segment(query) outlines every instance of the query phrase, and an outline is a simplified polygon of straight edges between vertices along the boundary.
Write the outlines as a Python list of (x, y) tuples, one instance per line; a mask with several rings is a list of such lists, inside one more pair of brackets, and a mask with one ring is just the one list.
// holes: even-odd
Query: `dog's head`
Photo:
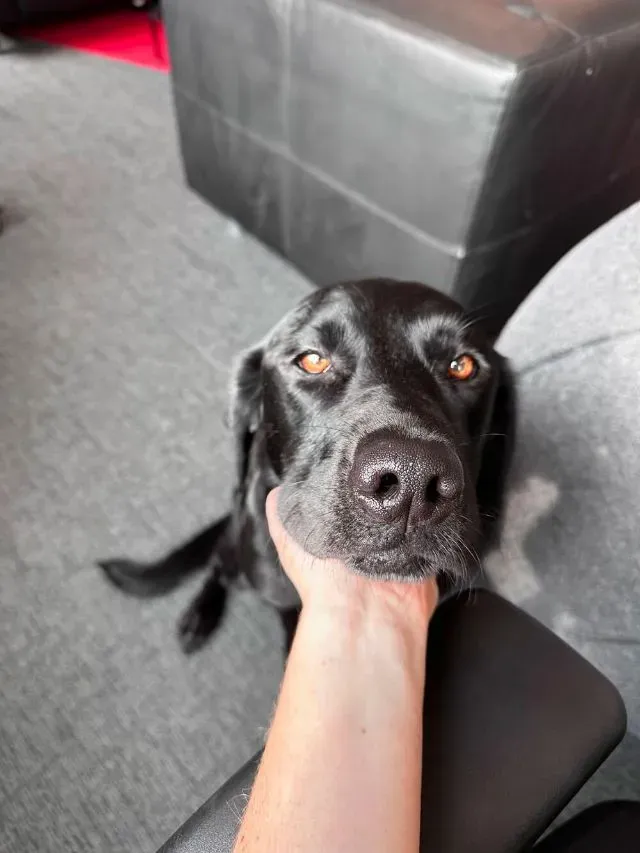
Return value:
[(282, 520), (293, 536), (314, 556), (342, 558), (355, 570), (379, 577), (414, 578), (444, 570), (455, 575), (462, 573), (477, 542), (479, 519), (476, 485), (485, 439), (490, 428), (502, 362), (476, 324), (469, 321), (456, 303), (425, 285), (379, 280), (349, 283), (315, 291), (283, 319), (262, 344), (243, 356), (234, 385), (232, 421), (237, 436), (242, 478), (251, 444), (258, 435), (273, 480), (284, 486), (279, 503)]

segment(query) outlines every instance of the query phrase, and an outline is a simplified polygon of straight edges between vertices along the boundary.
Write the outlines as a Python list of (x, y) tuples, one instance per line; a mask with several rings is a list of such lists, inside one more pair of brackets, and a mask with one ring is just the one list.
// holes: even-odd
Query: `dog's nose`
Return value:
[(441, 521), (452, 511), (463, 491), (464, 481), (462, 464), (456, 453), (444, 441), (419, 439), (397, 436), (385, 430), (364, 438), (357, 447), (349, 477), (351, 487), (359, 505), (372, 520), (390, 524), (401, 525), (408, 530), (425, 523)]

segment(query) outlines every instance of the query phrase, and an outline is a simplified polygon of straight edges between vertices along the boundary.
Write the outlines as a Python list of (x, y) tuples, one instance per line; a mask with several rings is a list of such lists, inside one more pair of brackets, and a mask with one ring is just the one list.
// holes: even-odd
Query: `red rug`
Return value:
[(169, 71), (169, 56), (163, 24), (145, 12), (132, 9), (53, 23), (41, 26), (31, 26), (21, 33), (24, 37), (50, 44), (66, 47), (164, 71)]

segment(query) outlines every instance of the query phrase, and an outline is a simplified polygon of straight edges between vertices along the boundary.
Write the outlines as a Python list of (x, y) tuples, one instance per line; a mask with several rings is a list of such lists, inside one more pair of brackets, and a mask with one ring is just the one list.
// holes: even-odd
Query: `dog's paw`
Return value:
[(198, 651), (205, 645), (211, 634), (213, 629), (209, 620), (199, 607), (191, 605), (179, 620), (177, 632), (180, 646), (183, 652), (189, 655)]
[(181, 648), (187, 654), (191, 654), (202, 648), (221, 623), (224, 615), (227, 598), (227, 590), (214, 579), (210, 579), (200, 593), (183, 614), (178, 624), (178, 637)]

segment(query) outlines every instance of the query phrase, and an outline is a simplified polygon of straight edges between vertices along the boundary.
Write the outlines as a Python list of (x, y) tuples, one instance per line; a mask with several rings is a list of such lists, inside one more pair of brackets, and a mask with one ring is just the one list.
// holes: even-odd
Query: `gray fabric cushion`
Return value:
[(485, 567), (490, 580), (503, 594), (543, 620), (610, 677), (623, 694), (629, 713), (629, 739), (588, 793), (594, 800), (608, 794), (640, 796), (640, 753), (635, 738), (640, 732), (640, 445), (636, 438), (640, 407), (640, 211), (638, 204), (614, 219), (566, 256), (518, 311), (501, 338), (499, 349), (513, 361), (519, 377), (519, 433), (503, 540), (499, 551), (489, 555)]

